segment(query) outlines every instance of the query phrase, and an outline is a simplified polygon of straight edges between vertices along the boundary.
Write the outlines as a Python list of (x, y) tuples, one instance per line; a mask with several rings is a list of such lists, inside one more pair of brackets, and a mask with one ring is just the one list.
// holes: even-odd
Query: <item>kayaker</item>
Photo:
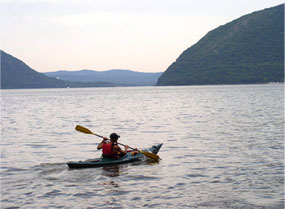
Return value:
[(102, 156), (108, 158), (113, 158), (117, 159), (124, 156), (127, 152), (128, 147), (126, 144), (124, 147), (125, 150), (123, 151), (119, 146), (117, 142), (120, 137), (118, 134), (114, 133), (113, 133), (111, 134), (110, 135), (110, 142), (108, 142), (109, 139), (105, 137), (103, 137), (103, 140), (97, 147), (98, 150), (102, 149)]

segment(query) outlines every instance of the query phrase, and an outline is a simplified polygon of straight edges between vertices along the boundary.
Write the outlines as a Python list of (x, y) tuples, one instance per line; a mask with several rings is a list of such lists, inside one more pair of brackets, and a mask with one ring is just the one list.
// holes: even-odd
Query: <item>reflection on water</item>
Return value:
[(118, 165), (114, 166), (103, 167), (102, 170), (103, 170), (101, 174), (105, 176), (111, 177), (115, 177), (120, 175), (120, 166)]
[[(211, 208), (215, 209), (232, 208), (284, 208), (284, 85), (237, 85), (230, 86), (150, 87), (118, 88), (62, 89), (2, 90), (1, 105), (2, 112), (1, 121), (2, 128), (1, 145), (1, 208), (117, 208)], [(68, 169), (64, 162), (98, 158), (102, 153), (95, 148), (100, 141), (97, 137), (76, 132), (73, 127), (78, 124), (88, 127), (96, 133), (107, 135), (112, 132), (117, 132), (121, 137), (120, 142), (141, 149), (157, 143), (165, 143), (158, 155), (163, 159), (158, 162), (148, 161), (103, 168), (81, 169)]]
[[(114, 187), (115, 188), (120, 186), (113, 181), (108, 181), (110, 182), (97, 183), (100, 185), (105, 185)], [(113, 177), (115, 176), (110, 176)]]

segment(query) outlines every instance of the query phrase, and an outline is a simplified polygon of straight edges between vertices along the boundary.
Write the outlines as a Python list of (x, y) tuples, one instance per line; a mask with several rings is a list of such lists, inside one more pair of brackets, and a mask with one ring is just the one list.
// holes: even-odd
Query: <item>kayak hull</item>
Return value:
[[(110, 166), (123, 164), (135, 162), (144, 159), (144, 155), (141, 153), (134, 154), (133, 152), (128, 152), (124, 157), (117, 159), (104, 158), (102, 157), (94, 159), (82, 161), (72, 162), (68, 162), (67, 164), (69, 168), (74, 169), (90, 168), (99, 167)], [(159, 152), (159, 151), (162, 145), (163, 144), (159, 144), (143, 150), (144, 151), (150, 152), (156, 154)]]

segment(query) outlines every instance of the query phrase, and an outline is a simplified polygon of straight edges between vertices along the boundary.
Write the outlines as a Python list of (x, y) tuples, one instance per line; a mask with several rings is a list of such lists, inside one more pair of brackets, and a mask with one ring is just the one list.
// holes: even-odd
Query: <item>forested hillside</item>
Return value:
[(175, 62), (171, 64), (168, 68), (158, 80), (157, 85), (196, 85), (219, 84), (243, 84), (256, 83), (279, 82), (284, 82), (284, 4), (278, 6), (249, 14), (235, 20), (229, 23), (219, 27), (207, 34), (197, 43), (183, 52)]

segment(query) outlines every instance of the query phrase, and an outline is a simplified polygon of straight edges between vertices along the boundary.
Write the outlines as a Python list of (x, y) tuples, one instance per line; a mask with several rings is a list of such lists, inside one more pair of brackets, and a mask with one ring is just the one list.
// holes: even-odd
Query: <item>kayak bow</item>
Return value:
[[(68, 162), (67, 164), (69, 168), (74, 169), (87, 168), (100, 167), (116, 165), (134, 162), (137, 161), (144, 159), (144, 154), (140, 152), (136, 153), (132, 152), (126, 152), (128, 153), (124, 156), (118, 159), (103, 158), (103, 157), (98, 158), (94, 159), (76, 162)], [(144, 150), (143, 151), (147, 153), (148, 152), (155, 154), (157, 154), (159, 151), (162, 145), (162, 143), (157, 145), (156, 145)]]

